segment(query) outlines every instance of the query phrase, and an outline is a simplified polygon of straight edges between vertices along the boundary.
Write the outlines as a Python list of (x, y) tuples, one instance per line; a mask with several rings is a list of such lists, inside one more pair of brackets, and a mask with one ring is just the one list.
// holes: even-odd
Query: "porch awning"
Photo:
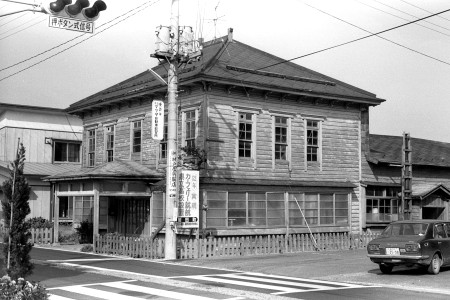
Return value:
[(133, 161), (121, 160), (116, 159), (112, 162), (105, 163), (95, 167), (87, 167), (79, 168), (78, 170), (66, 172), (46, 177), (42, 180), (52, 182), (77, 180), (98, 179), (130, 180), (146, 180), (156, 182), (160, 180), (164, 177), (163, 173), (145, 166)]
[[(24, 168), (24, 176), (50, 176), (65, 172), (75, 172), (82, 167), (78, 164), (61, 164), (41, 163), (37, 163), (29, 162), (25, 161)], [(0, 161), (0, 170), (6, 173), (11, 168), (10, 162), (4, 161)]]

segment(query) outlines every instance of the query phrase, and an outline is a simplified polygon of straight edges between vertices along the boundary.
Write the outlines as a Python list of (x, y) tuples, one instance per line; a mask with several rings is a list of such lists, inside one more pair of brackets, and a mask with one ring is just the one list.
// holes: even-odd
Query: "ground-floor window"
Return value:
[(238, 192), (216, 191), (207, 191), (207, 227), (245, 227), (249, 228), (260, 227), (283, 227), (287, 225), (292, 226), (306, 226), (306, 224), (313, 226), (326, 225), (348, 225), (349, 217), (349, 193), (296, 193), (274, 192)]
[(59, 196), (59, 217), (65, 219), (70, 219), (77, 223), (84, 221), (93, 222), (93, 196)]
[(323, 225), (348, 225), (349, 221), (349, 195), (345, 193), (289, 193), (289, 226), (302, 225), (308, 225), (312, 226)]
[(390, 222), (398, 220), (399, 207), (400, 203), (400, 199), (398, 195), (401, 191), (401, 188), (393, 187), (367, 186), (366, 191), (366, 222), (371, 223), (383, 223)]

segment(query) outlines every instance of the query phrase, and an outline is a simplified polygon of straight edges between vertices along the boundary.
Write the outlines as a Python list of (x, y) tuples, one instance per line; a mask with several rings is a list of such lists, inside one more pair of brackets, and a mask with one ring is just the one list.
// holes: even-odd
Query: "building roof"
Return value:
[[(415, 138), (411, 138), (412, 160), (413, 165), (431, 166), (440, 167), (450, 167), (450, 143), (441, 142)], [(375, 164), (383, 163), (388, 164), (395, 164), (400, 165), (402, 162), (402, 157), (403, 137), (399, 136), (378, 135), (372, 134), (370, 136), (370, 152), (367, 158), (368, 161)]]
[(423, 199), (434, 193), (438, 192), (442, 192), (447, 196), (445, 197), (450, 197), (450, 188), (442, 184), (430, 184), (420, 183), (414, 184), (413, 182), (412, 187), (412, 197), (414, 198), (418, 198)]
[[(64, 172), (73, 172), (80, 169), (80, 165), (72, 164), (61, 164), (41, 163), (25, 162), (24, 167), (24, 175), (29, 176), (49, 176)], [(8, 168), (12, 169), (10, 162), (0, 161), (0, 169), (7, 170)]]
[[(233, 87), (256, 89), (268, 92), (280, 93), (297, 97), (313, 97), (371, 105), (377, 105), (384, 101), (373, 94), (327, 76), (308, 69), (245, 44), (227, 37), (223, 37), (204, 44), (201, 58), (197, 61), (179, 67), (179, 86), (186, 86), (208, 82), (224, 84)], [(168, 87), (160, 82), (148, 71), (144, 72), (73, 104), (66, 110), (70, 113), (78, 113), (132, 99), (154, 95), (165, 95)], [(167, 62), (162, 62), (161, 64), (151, 69), (163, 78), (167, 78)]]
[(44, 178), (45, 181), (59, 181), (74, 180), (97, 179), (110, 179), (133, 180), (148, 180), (157, 181), (162, 179), (164, 175), (160, 172), (149, 168), (134, 161), (120, 160), (117, 159), (112, 162), (105, 163), (95, 167), (87, 167), (79, 168), (74, 171), (65, 172), (57, 174)]

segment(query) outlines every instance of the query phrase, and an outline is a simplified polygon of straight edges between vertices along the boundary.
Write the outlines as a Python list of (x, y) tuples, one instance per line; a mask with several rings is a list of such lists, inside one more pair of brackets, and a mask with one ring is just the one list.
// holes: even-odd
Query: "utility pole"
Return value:
[[(167, 83), (154, 70), (149, 70), (152, 75), (160, 82), (168, 85), (168, 90), (167, 94), (168, 98), (167, 146), (166, 184), (165, 219), (165, 259), (176, 259), (177, 249), (176, 240), (177, 228), (178, 206), (178, 147), (177, 143), (178, 115), (177, 103), (178, 91), (178, 68), (179, 64), (184, 65), (189, 64), (201, 58), (202, 48), (198, 41), (194, 41), (194, 35), (190, 26), (179, 27), (179, 0), (172, 0), (171, 9), (171, 22), (170, 26), (158, 26), (156, 32), (156, 52), (150, 56), (163, 61), (167, 61), (169, 65)], [(158, 124), (153, 126), (163, 126), (163, 122), (158, 122)], [(154, 137), (160, 141), (162, 137)], [(159, 128), (158, 132), (162, 132), (162, 128)]]
[(177, 203), (177, 167), (178, 163), (177, 131), (177, 114), (178, 80), (177, 67), (179, 51), (179, 0), (172, 0), (171, 13), (171, 25), (170, 23), (172, 57), (168, 58), (169, 62), (168, 79), (168, 120), (167, 149), (168, 156), (167, 158), (166, 181), (166, 204), (165, 249), (165, 259), (176, 259), (176, 233)]

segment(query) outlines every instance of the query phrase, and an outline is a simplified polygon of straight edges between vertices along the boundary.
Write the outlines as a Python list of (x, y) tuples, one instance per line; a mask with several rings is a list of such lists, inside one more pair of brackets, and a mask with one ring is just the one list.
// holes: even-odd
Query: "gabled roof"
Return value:
[(75, 171), (71, 171), (57, 174), (44, 178), (45, 181), (57, 181), (74, 180), (97, 179), (110, 179), (133, 180), (149, 180), (153, 181), (161, 180), (163, 177), (163, 173), (151, 169), (134, 161), (120, 160), (117, 159), (112, 162), (105, 163), (101, 165), (92, 168), (86, 167), (80, 168)]
[[(450, 167), (450, 143), (447, 143), (423, 139), (411, 138), (412, 160), (413, 165), (417, 165), (441, 167)], [(368, 161), (375, 164), (383, 163), (388, 164), (402, 164), (402, 156), (403, 138), (400, 136), (379, 135), (371, 134), (369, 138), (370, 142), (370, 152), (367, 158)]]
[(423, 199), (434, 193), (439, 192), (443, 193), (447, 196), (446, 197), (450, 198), (450, 189), (446, 186), (442, 184), (426, 184), (422, 183), (416, 184), (413, 183), (412, 188), (412, 197), (414, 198), (418, 198)]
[[(240, 42), (223, 37), (204, 44), (201, 58), (197, 61), (179, 67), (179, 85), (186, 85), (205, 82), (213, 82), (232, 86), (258, 89), (270, 92), (283, 93), (291, 95), (313, 97), (373, 105), (377, 105), (384, 101), (373, 94), (306, 68), (267, 53)], [(70, 113), (75, 113), (115, 103), (115, 102), (157, 94), (165, 95), (167, 87), (158, 81), (148, 70), (144, 72), (73, 104), (66, 110)], [(152, 69), (163, 78), (167, 78), (168, 63), (164, 62)]]
[[(25, 162), (24, 167), (24, 175), (29, 176), (48, 176), (53, 175), (64, 172), (73, 172), (80, 169), (80, 165), (72, 164), (59, 164), (41, 163)], [(0, 161), (0, 169), (6, 170), (12, 168), (9, 162), (4, 161)]]

